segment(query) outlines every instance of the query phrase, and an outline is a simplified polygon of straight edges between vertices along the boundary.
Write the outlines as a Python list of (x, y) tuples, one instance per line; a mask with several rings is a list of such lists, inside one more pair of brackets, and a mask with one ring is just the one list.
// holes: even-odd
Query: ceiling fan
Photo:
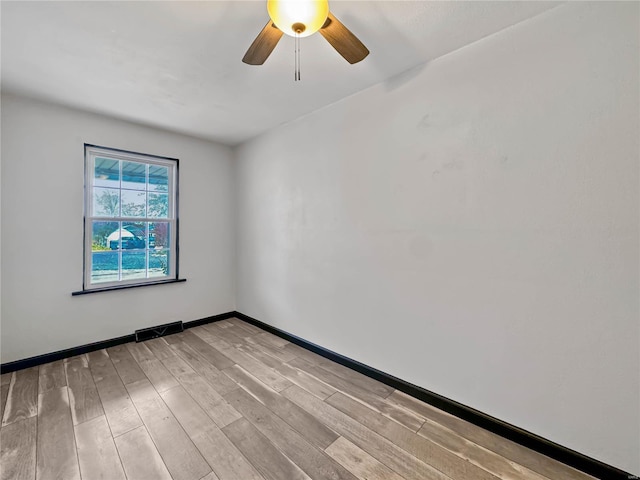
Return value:
[(329, 11), (328, 0), (267, 0), (267, 9), (270, 17), (269, 21), (255, 39), (241, 60), (248, 65), (262, 65), (270, 55), (284, 33), (291, 36), (296, 37), (296, 62), (299, 63), (299, 38), (308, 36), (318, 31), (334, 48), (337, 52), (352, 65), (364, 59), (370, 53), (364, 44)]

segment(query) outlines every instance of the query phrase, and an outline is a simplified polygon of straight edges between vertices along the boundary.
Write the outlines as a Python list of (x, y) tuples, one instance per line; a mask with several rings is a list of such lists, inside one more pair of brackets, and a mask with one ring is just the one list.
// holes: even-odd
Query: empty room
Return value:
[(230, 0), (218, 1), (0, 1), (0, 213), (0, 419), (0, 480), (633, 480), (640, 476), (640, 1), (574, 1)]

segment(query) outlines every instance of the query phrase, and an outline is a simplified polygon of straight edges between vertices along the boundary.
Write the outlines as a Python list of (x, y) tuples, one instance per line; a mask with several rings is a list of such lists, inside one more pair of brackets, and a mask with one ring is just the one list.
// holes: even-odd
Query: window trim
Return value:
[(95, 288), (87, 290), (81, 290), (72, 292), (71, 295), (74, 296), (97, 293), (134, 288), (150, 286), (155, 285), (160, 285), (178, 283), (186, 282), (188, 280), (184, 278), (179, 278), (177, 279), (172, 279), (141, 283), (135, 284), (119, 285), (108, 287)]
[[(83, 279), (81, 291), (72, 292), (73, 296), (89, 293), (117, 290), (141, 286), (183, 282), (187, 280), (179, 278), (179, 159), (168, 157), (125, 150), (84, 143), (84, 171), (83, 210)], [(120, 280), (95, 284), (90, 284), (91, 274), (91, 229), (90, 222), (100, 217), (93, 217), (93, 198), (88, 198), (93, 191), (93, 183), (92, 185), (94, 159), (101, 155), (119, 160), (142, 162), (146, 164), (155, 164), (169, 167), (170, 185), (169, 194), (172, 186), (174, 195), (169, 195), (169, 219), (164, 219), (129, 217), (119, 217), (115, 220), (110, 217), (103, 218), (106, 221), (122, 221), (126, 219), (132, 221), (169, 221), (172, 243), (169, 248), (170, 256), (169, 266), (173, 275), (166, 277), (158, 277), (142, 279)]]

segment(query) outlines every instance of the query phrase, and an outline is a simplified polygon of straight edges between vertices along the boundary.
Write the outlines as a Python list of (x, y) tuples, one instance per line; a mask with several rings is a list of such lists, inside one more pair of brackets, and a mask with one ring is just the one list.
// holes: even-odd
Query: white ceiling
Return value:
[(319, 34), (301, 40), (302, 82), (293, 82), (293, 38), (284, 36), (264, 66), (249, 66), (240, 62), (243, 54), (267, 20), (266, 1), (235, 1), (199, 2), (1, 2), (1, 78), (3, 91), (20, 94), (234, 145), (396, 75), (554, 7), (558, 2), (484, 1), (459, 2), (405, 1), (330, 1), (331, 11), (367, 45), (371, 53), (363, 62), (352, 66), (342, 59)]

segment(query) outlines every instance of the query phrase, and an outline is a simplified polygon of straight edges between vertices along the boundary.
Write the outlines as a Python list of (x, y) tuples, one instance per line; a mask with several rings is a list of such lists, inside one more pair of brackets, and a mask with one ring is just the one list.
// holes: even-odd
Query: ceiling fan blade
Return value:
[(284, 33), (276, 27), (270, 20), (255, 39), (245, 54), (242, 60), (245, 63), (251, 65), (262, 65), (269, 56)]
[(350, 64), (354, 64), (364, 59), (370, 52), (359, 39), (339, 21), (336, 17), (329, 13), (326, 22), (319, 31), (324, 38), (335, 48), (337, 52), (347, 60)]

